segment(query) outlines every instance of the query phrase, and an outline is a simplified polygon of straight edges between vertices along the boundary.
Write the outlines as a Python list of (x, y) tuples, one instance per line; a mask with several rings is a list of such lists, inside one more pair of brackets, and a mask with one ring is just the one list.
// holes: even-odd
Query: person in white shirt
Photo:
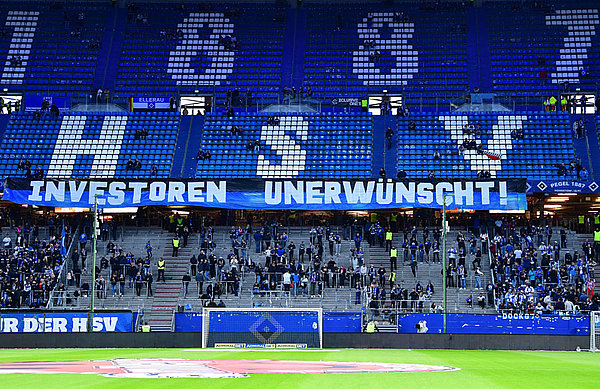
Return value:
[(571, 313), (574, 311), (574, 305), (570, 300), (566, 300), (564, 303), (565, 307), (565, 311)]
[(291, 275), (288, 269), (283, 275), (283, 283), (285, 293), (290, 291), (291, 283)]
[(518, 246), (514, 252), (514, 254), (515, 260), (516, 260), (520, 263), (522, 256), (522, 251)]
[(11, 245), (12, 241), (9, 235), (7, 234), (3, 240), (3, 244), (5, 249), (11, 248)]

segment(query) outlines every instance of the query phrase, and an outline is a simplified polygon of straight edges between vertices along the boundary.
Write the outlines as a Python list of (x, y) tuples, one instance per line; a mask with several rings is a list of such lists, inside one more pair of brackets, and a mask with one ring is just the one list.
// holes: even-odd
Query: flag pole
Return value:
[(447, 288), (446, 271), (447, 273), (446, 264), (446, 196), (444, 192), (443, 197), (443, 202), (442, 225), (442, 261), (443, 283), (443, 333), (447, 333)]
[(94, 198), (93, 218), (92, 243), (92, 289), (91, 302), (90, 313), (89, 328), (89, 332), (93, 332), (93, 325), (95, 302), (95, 298), (96, 286), (95, 282), (96, 272), (96, 248), (97, 238), (96, 234), (97, 226), (98, 204), (98, 195), (95, 195)]

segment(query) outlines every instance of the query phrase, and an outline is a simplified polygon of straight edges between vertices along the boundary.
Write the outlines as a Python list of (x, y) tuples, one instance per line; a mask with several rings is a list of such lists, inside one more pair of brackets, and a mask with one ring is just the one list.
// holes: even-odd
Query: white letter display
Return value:
[(112, 178), (115, 173), (124, 137), (128, 116), (108, 116), (104, 117), (102, 128), (98, 139), (82, 139), (87, 116), (65, 116), (62, 121), (61, 126), (47, 174), (47, 178), (68, 178), (72, 175), (77, 155), (94, 155), (94, 158), (89, 178)]
[[(219, 37), (233, 36), (233, 24), (221, 13), (192, 13), (183, 22), (178, 24), (177, 28), (183, 33), (183, 37), (174, 51), (170, 52), (169, 62), (167, 71), (172, 79), (176, 80), (177, 85), (220, 85), (222, 81), (226, 79), (227, 75), (233, 73), (234, 52), (219, 42)], [(210, 59), (210, 66), (205, 69), (196, 69), (192, 67), (192, 59), (203, 53)], [(206, 27), (209, 31), (200, 31)]]
[(31, 52), (34, 37), (38, 22), (39, 15), (39, 11), (9, 11), (7, 16), (6, 27), (14, 29), (5, 64), (0, 83), (5, 84), (22, 84)]
[(568, 26), (568, 33), (567, 37), (563, 38), (564, 43), (561, 49), (559, 58), (556, 62), (556, 73), (551, 73), (552, 83), (562, 83), (566, 82), (575, 83), (579, 83), (580, 71), (584, 64), (584, 60), (588, 60), (588, 53), (592, 44), (592, 38), (595, 34), (595, 25), (600, 24), (598, 9), (583, 9), (579, 10), (557, 10), (555, 15), (546, 16), (546, 25), (555, 26)]
[[(492, 139), (488, 140), (487, 146), (482, 147), (485, 151), (495, 155), (499, 155), (499, 159), (493, 159), (484, 154), (480, 154), (475, 150), (464, 150), (463, 155), (464, 159), (469, 161), (471, 170), (479, 172), (483, 170), (490, 172), (492, 177), (496, 177), (496, 172), (502, 169), (502, 160), (507, 160), (506, 151), (513, 149), (511, 131), (522, 129), (523, 122), (527, 120), (527, 116), (506, 116), (498, 116), (497, 123), (492, 126)], [(444, 123), (445, 130), (450, 132), (451, 138), (456, 141), (457, 148), (467, 139), (472, 139), (463, 129), (469, 122), (467, 116), (451, 116), (440, 116), (438, 119)], [(480, 139), (477, 144), (480, 144)]]
[(258, 176), (264, 178), (291, 178), (297, 176), (299, 172), (304, 171), (306, 163), (306, 151), (300, 148), (300, 145), (293, 140), (288, 133), (293, 131), (296, 135), (296, 138), (301, 140), (306, 141), (308, 136), (308, 122), (298, 115), (293, 117), (281, 117), (279, 126), (263, 125), (261, 131), (261, 140), (271, 147), (281, 159), (281, 164), (277, 165), (266, 159), (262, 154), (258, 156), (257, 171)]
[[(413, 38), (414, 28), (414, 23), (402, 22), (394, 22), (393, 12), (385, 13), (370, 13), (371, 18), (365, 17), (358, 25), (358, 36), (362, 43), (357, 50), (353, 52), (353, 73), (357, 75), (359, 80), (363, 80), (363, 85), (380, 85), (384, 86), (405, 85), (418, 71), (418, 53), (408, 41)], [(383, 71), (377, 64), (376, 53), (388, 55), (396, 58), (396, 67), (391, 69), (389, 73)], [(385, 27), (391, 30), (390, 35), (383, 37), (381, 30)]]

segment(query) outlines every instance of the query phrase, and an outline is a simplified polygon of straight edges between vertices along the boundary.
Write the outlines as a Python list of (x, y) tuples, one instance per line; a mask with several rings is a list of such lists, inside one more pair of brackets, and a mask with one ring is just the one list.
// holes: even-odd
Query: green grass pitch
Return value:
[(85, 375), (81, 374), (24, 374), (0, 375), (0, 381), (4, 388), (43, 388), (59, 389), (82, 388), (134, 388), (147, 389), (156, 387), (191, 388), (270, 388), (287, 389), (296, 388), (317, 389), (374, 388), (387, 389), (408, 387), (413, 388), (552, 388), (596, 388), (600, 379), (600, 354), (586, 352), (478, 351), (431, 350), (368, 350), (350, 349), (342, 350), (275, 352), (245, 351), (238, 352), (165, 349), (0, 349), (0, 362), (87, 360), (100, 360), (116, 358), (173, 358), (196, 359), (262, 359), (408, 363), (438, 365), (457, 367), (459, 371), (415, 373), (354, 373), (332, 374), (255, 374), (247, 378), (200, 378), (142, 379), (105, 377), (92, 374)]

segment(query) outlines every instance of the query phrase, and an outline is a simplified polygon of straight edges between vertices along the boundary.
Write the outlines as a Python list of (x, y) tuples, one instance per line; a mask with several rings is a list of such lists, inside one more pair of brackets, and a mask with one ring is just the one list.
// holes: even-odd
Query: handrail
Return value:
[(65, 282), (66, 280), (65, 268), (69, 269), (68, 268), (69, 259), (71, 256), (74, 249), (74, 245), (77, 240), (81, 226), (79, 224), (75, 231), (71, 236), (71, 241), (70, 241), (66, 256), (63, 259), (59, 273), (57, 276), (58, 281), (50, 293), (48, 301), (45, 308), (49, 309), (53, 307), (52, 303), (54, 300), (56, 289), (60, 282)]
[(497, 299), (496, 298), (496, 282), (494, 274), (494, 271), (492, 267), (492, 260), (491, 245), (489, 237), (489, 232), (488, 234), (486, 230), (487, 237), (488, 236), (487, 240), (488, 256), (490, 271), (491, 277), (491, 281), (493, 285), (493, 289), (492, 291), (494, 302), (493, 300), (494, 308), (497, 312), (498, 311), (498, 307), (496, 303)]

